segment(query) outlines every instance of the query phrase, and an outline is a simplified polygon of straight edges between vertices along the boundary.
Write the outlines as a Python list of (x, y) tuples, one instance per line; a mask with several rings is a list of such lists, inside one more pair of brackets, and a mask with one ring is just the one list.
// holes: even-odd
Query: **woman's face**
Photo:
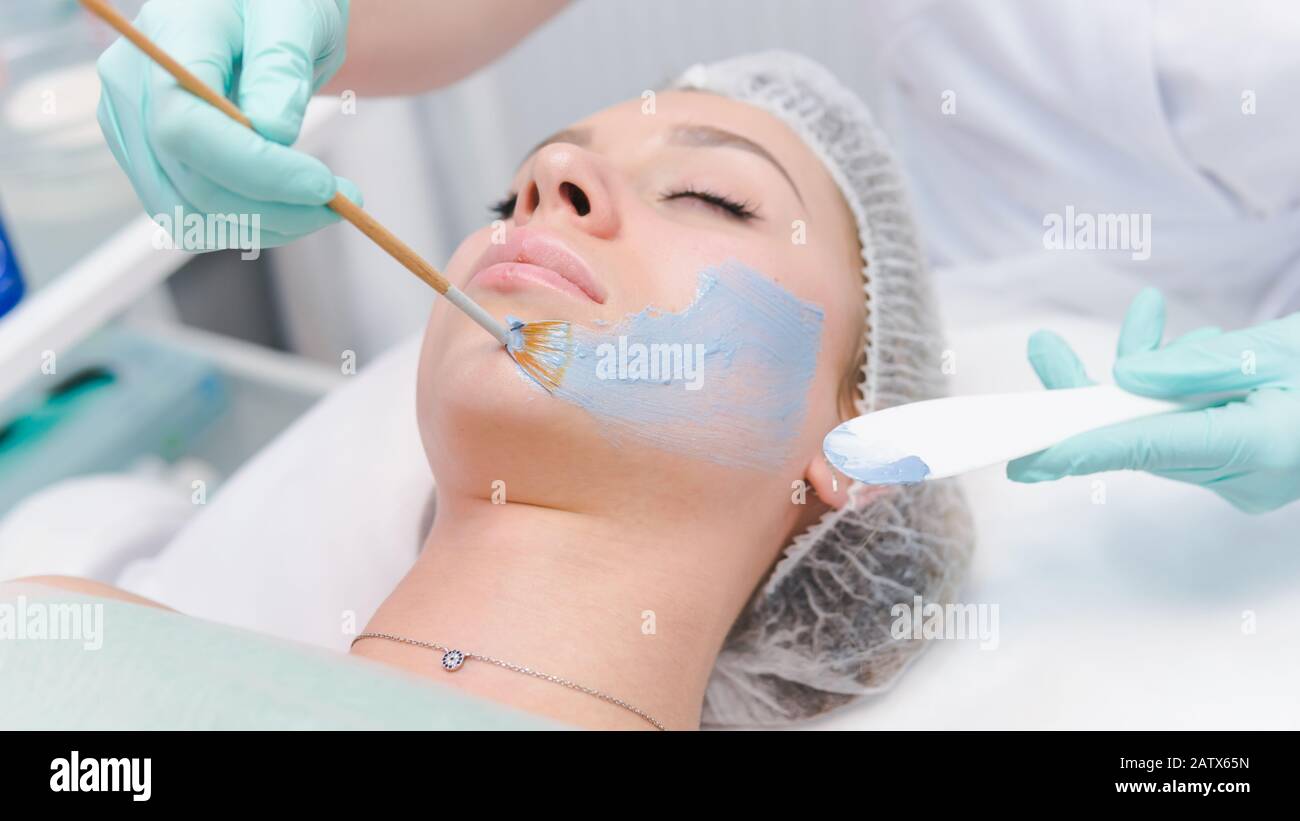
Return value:
[[(445, 275), (497, 318), (561, 319), (583, 328), (612, 328), (649, 307), (668, 313), (690, 309), (701, 285), (700, 272), (736, 260), (821, 312), (816, 348), (802, 397), (802, 412), (784, 462), (761, 469), (724, 464), (631, 435), (611, 437), (589, 410), (550, 394), (525, 376), (494, 339), (441, 299), (428, 323), (420, 364), (417, 408), (424, 445), (441, 489), (485, 499), (501, 486), (508, 500), (578, 510), (614, 509), (627, 516), (695, 505), (703, 510), (768, 498), (792, 526), (802, 514), (788, 511), (792, 481), (810, 477), (819, 493), (829, 481), (821, 454), (821, 438), (843, 417), (864, 321), (858, 246), (853, 220), (828, 173), (802, 141), (777, 119), (757, 108), (703, 92), (661, 92), (652, 103), (634, 99), (598, 113), (547, 140), (522, 162), (497, 222), (468, 235), (447, 265)], [(700, 300), (701, 321), (708, 321), (708, 304)], [(717, 327), (722, 338), (736, 329)]]

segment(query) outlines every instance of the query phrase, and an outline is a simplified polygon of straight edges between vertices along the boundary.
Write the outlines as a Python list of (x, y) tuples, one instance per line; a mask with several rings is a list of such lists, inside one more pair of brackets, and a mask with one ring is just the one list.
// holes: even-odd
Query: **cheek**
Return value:
[(773, 234), (767, 228), (757, 232), (741, 226), (726, 230), (694, 228), (686, 229), (679, 224), (661, 220), (657, 236), (650, 237), (645, 246), (652, 249), (652, 271), (676, 272), (670, 279), (671, 297), (649, 298), (643, 302), (676, 311), (685, 310), (696, 298), (699, 286), (699, 274), (729, 262), (738, 262), (779, 286), (791, 296), (818, 306), (825, 306), (843, 295), (830, 293), (833, 289), (824, 286), (822, 272), (831, 270), (816, 247), (796, 244), (787, 233)]
[(555, 396), (588, 411), (615, 437), (737, 468), (767, 470), (781, 466), (796, 453), (819, 359), (823, 313), (820, 307), (799, 299), (769, 277), (735, 259), (705, 267), (697, 280), (698, 297), (683, 311), (643, 311), (612, 327), (572, 328), (573, 355)]
[(822, 349), (812, 391), (808, 403), (808, 423), (804, 431), (810, 452), (820, 453), (824, 437), (839, 424), (861, 413), (857, 400), (861, 393), (858, 383), (860, 375), (858, 355), (865, 330), (862, 317), (852, 312), (845, 302), (852, 294), (838, 296), (839, 302), (831, 304), (823, 331)]
[(692, 305), (698, 294), (701, 273), (730, 261), (737, 261), (773, 280), (788, 290), (795, 291), (779, 273), (791, 266), (778, 241), (749, 234), (688, 226), (662, 218), (642, 222), (654, 226), (643, 231), (636, 238), (636, 245), (643, 250), (637, 254), (644, 260), (645, 274), (625, 282), (622, 302), (633, 312), (648, 305), (667, 311), (682, 312)]

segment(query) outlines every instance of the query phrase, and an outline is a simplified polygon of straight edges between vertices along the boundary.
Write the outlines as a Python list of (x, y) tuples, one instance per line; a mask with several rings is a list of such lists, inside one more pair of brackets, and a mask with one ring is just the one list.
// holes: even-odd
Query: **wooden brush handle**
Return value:
[(151, 41), (106, 0), (80, 0), (85, 7), (117, 31), (175, 78), (181, 86), (250, 129), (254, 128), (251, 121), (229, 100), (209, 87), (164, 51)]
[[(175, 78), (182, 87), (248, 128), (255, 131), (253, 124), (231, 101), (208, 86), (149, 39), (121, 14), (106, 0), (80, 0), (85, 7), (117, 31)], [(339, 192), (328, 203), (329, 207), (360, 230), (397, 261), (440, 293), (446, 295), (452, 284), (436, 269), (361, 208)]]
[(329, 207), (371, 239), (397, 261), (441, 294), (446, 295), (451, 288), (451, 284), (440, 272), (364, 210), (341, 193), (337, 193), (328, 203)]

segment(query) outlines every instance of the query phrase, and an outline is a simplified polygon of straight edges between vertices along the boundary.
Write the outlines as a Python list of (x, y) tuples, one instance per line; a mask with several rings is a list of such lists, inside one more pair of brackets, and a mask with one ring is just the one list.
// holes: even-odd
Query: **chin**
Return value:
[(776, 476), (743, 471), (652, 447), (624, 434), (614, 435), (586, 410), (554, 397), (527, 377), (495, 341), (459, 312), (439, 304), (431, 317), (422, 346), (417, 385), (417, 416), (426, 455), (440, 489), (470, 498), (492, 498), (495, 482), (504, 482), (507, 500), (570, 510), (590, 510), (613, 507), (630, 514), (663, 512), (663, 505), (698, 507), (701, 515), (711, 515), (735, 505), (750, 506), (763, 485), (787, 489), (789, 482)]
[(439, 487), (472, 498), (492, 498), (494, 482), (504, 481), (507, 500), (564, 507), (583, 481), (572, 467), (596, 458), (601, 444), (585, 411), (554, 399), (531, 381), (493, 339), (452, 308), (443, 313), (436, 309), (425, 334), (419, 365), (417, 388), (417, 417), (425, 452)]

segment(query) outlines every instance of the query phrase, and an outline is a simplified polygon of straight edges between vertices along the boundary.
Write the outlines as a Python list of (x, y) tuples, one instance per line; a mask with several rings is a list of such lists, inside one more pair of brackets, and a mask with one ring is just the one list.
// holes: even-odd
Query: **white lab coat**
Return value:
[[(1235, 327), (1300, 310), (1300, 3), (1271, 0), (1001, 0), (997, 2), (883, 0), (867, 46), (877, 53), (872, 106), (894, 139), (912, 182), (914, 201), (943, 290), (972, 295), (976, 301), (946, 298), (944, 303), (978, 304), (980, 310), (1014, 311), (1020, 306), (1064, 308), (1116, 319), (1141, 285), (1155, 285), (1171, 296), (1171, 323)], [(1047, 215), (1065, 216), (1067, 208), (1079, 214), (1150, 214), (1150, 257), (1136, 260), (1131, 250), (1059, 251), (1044, 247)]]

